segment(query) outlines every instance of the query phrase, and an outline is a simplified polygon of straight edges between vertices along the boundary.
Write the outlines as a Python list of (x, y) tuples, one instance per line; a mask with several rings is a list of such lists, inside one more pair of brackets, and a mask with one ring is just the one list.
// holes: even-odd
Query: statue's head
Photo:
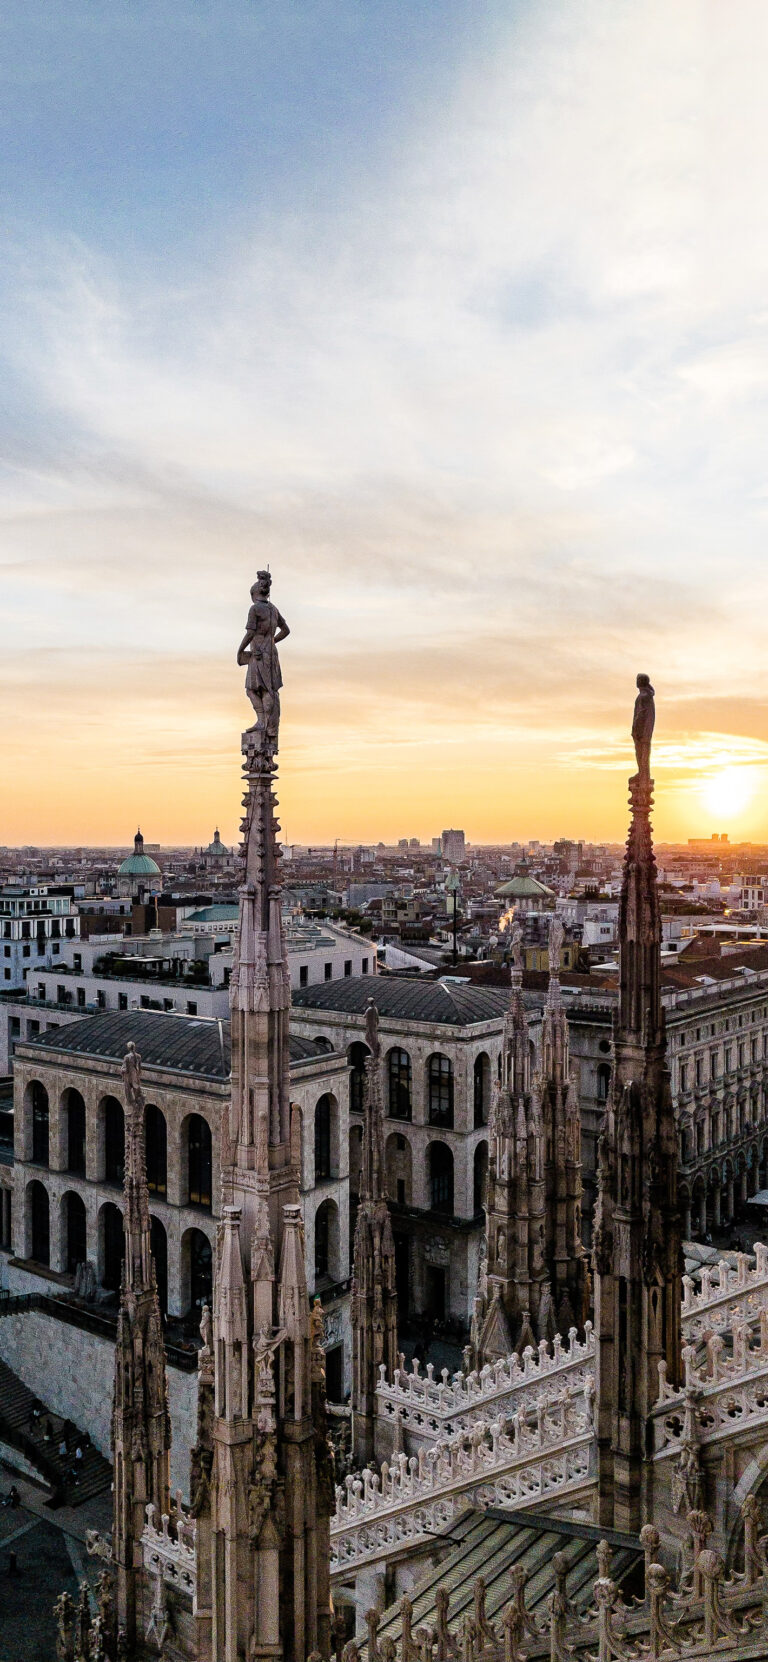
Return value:
[(250, 591), (252, 598), (260, 597), (264, 598), (269, 596), (272, 580), (269, 570), (261, 570), (257, 572), (257, 582), (252, 586)]
[(639, 690), (645, 690), (650, 688), (650, 677), (646, 674), (642, 673), (638, 673), (636, 680), (636, 685)]

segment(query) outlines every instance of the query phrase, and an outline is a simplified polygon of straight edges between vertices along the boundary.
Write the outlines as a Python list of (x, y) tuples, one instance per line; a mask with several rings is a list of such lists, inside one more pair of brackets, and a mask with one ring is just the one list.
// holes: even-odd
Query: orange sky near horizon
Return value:
[(0, 779), (0, 843), (128, 843), (137, 825), (159, 844), (235, 841), (239, 816), (239, 732), (251, 719), (235, 657), (257, 568), (272, 566), (275, 600), (287, 619), (280, 795), (286, 841), (387, 841), (462, 825), (471, 841), (625, 838), (635, 673), (647, 670), (657, 689), (655, 836), (679, 841), (716, 832), (768, 842), (767, 516), (768, 376), (768, 123), (768, 8), (758, 0), (727, 8), (712, 0), (523, 4), (402, 8), (402, 30), (364, 0), (305, 10), (295, 31), (285, 7), (231, 3), (210, 40), (207, 16), (159, 0), (116, 14), (79, 0), (28, 0), (8, 31), (3, 109), (8, 242), (0, 278)]

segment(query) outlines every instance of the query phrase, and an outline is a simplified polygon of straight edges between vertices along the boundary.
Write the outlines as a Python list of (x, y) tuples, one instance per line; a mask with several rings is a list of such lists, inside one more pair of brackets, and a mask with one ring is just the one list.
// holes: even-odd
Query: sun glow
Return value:
[(705, 779), (700, 788), (700, 794), (703, 802), (711, 814), (717, 816), (720, 821), (731, 822), (747, 808), (753, 799), (756, 783), (753, 770), (741, 767), (727, 767)]

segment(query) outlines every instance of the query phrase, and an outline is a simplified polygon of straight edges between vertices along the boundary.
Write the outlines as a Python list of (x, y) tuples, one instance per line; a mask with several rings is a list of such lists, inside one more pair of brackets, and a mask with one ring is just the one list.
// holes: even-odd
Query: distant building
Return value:
[(466, 857), (465, 834), (463, 830), (449, 829), (442, 831), (441, 840), (441, 852), (444, 859), (452, 864), (459, 864), (464, 862)]
[(24, 987), (28, 970), (49, 967), (60, 952), (60, 941), (78, 938), (80, 925), (72, 886), (21, 886), (9, 885), (0, 891), (0, 958), (2, 962), (2, 984), (5, 989), (20, 989)]
[(134, 837), (134, 852), (123, 861), (118, 870), (117, 879), (117, 891), (119, 896), (140, 899), (143, 893), (160, 893), (162, 889), (162, 877), (159, 866), (153, 858), (145, 852), (143, 837), (139, 828)]

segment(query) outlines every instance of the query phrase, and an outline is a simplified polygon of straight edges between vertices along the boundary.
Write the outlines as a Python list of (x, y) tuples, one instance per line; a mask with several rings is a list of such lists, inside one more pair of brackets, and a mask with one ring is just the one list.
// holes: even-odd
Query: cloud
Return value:
[[(558, 791), (566, 755), (597, 771), (619, 764), (637, 667), (652, 670), (671, 770), (705, 767), (710, 734), (732, 749), (764, 735), (760, 702), (768, 580), (764, 561), (768, 233), (754, 207), (768, 174), (763, 92), (768, 20), (756, 0), (727, 15), (714, 2), (581, 7), (570, 1), (516, 15), (514, 27), (479, 30), (441, 103), (429, 93), (400, 112), (386, 151), (360, 157), (309, 202), (245, 200), (218, 248), (197, 268), (159, 249), (154, 272), (92, 239), (17, 235), (0, 337), (26, 417), (21, 430), (8, 409), (0, 502), (5, 593), (0, 618), (29, 654), (22, 680), (30, 692), (43, 650), (63, 708), (87, 713), (80, 737), (130, 721), (152, 768), (219, 741), (239, 717), (232, 661), (254, 565), (269, 561), (293, 632), (284, 654), (295, 766), (347, 769), (353, 752), (380, 757), (399, 732), (406, 794), (426, 752), (463, 758), (495, 745), (522, 757), (534, 743)], [(18, 704), (15, 659), (4, 666), (16, 757), (39, 742), (31, 695)], [(538, 798), (530, 784), (519, 800), (520, 829), (534, 829)]]

